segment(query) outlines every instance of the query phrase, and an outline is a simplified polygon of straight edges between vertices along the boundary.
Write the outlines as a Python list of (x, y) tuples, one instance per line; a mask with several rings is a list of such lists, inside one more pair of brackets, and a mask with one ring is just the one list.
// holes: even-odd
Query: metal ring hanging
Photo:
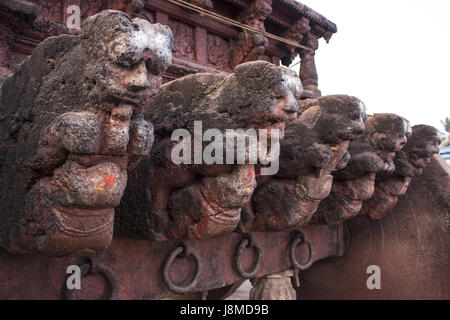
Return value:
[[(290, 246), (289, 253), (291, 262), (294, 267), (294, 268), (298, 268), (300, 270), (305, 270), (311, 267), (315, 254), (314, 255), (314, 250), (310, 242), (305, 235), (303, 231), (299, 230), (296, 230), (294, 234), (295, 234)], [(303, 244), (307, 245), (307, 246), (309, 250), (309, 256), (307, 262), (304, 264), (302, 264), (296, 259), (295, 254), (295, 250), (297, 246), (301, 245)]]
[[(178, 293), (186, 293), (192, 290), (197, 284), (201, 271), (201, 262), (198, 256), (184, 243), (183, 243), (171, 252), (168, 256), (164, 265), (163, 274), (164, 280), (168, 288), (172, 291)], [(196, 267), (195, 274), (191, 282), (184, 286), (179, 285), (181, 284), (176, 284), (171, 280), (170, 275), (170, 268), (174, 261), (178, 256), (182, 256), (186, 257), (191, 256), (194, 258)]]
[[(255, 242), (252, 234), (243, 234), (243, 238), (239, 244), (235, 252), (234, 259), (234, 265), (236, 270), (239, 275), (245, 278), (251, 278), (255, 276), (259, 269), (262, 261), (262, 256), (261, 249), (257, 246)], [(253, 266), (250, 271), (245, 271), (242, 267), (240, 263), (242, 253), (244, 249), (252, 247), (256, 254), (256, 258)]]
[[(79, 266), (81, 270), (81, 278), (89, 274), (101, 274), (105, 279), (107, 283), (110, 287), (110, 292), (107, 300), (116, 300), (118, 295), (118, 282), (113, 270), (99, 261), (97, 256), (90, 256), (86, 258), (88, 262)], [(69, 289), (65, 282), (64, 289), (64, 298), (67, 300), (76, 300), (75, 289)]]

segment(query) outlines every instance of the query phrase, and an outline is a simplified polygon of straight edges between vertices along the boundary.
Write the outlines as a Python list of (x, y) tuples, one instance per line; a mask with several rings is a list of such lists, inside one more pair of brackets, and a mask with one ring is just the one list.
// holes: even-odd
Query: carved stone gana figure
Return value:
[(127, 182), (127, 169), (133, 169), (144, 155), (149, 154), (153, 141), (153, 126), (144, 119), (142, 109), (151, 96), (156, 93), (161, 83), (161, 74), (171, 63), (172, 34), (169, 28), (158, 24), (153, 25), (141, 19), (131, 20), (125, 13), (117, 11), (104, 11), (85, 20), (82, 34), (78, 36), (65, 35), (49, 38), (41, 43), (30, 56), (3, 85), (0, 113), (1, 151), (0, 159), (2, 182), (0, 205), (0, 245), (8, 250), (21, 253), (38, 252), (54, 256), (93, 254), (106, 248), (112, 240), (114, 209), (119, 203)]
[(344, 95), (332, 95), (315, 99), (300, 101), (300, 109), (304, 110), (296, 120), (286, 125), (284, 138), (281, 142), (280, 159), (280, 168), (277, 175), (273, 178), (258, 177), (258, 186), (254, 193), (253, 198), (244, 209), (241, 226), (244, 231), (278, 231), (292, 229), (307, 224), (316, 210), (321, 200), (329, 195), (333, 179), (330, 172), (344, 168), (349, 160), (347, 149), (349, 142), (356, 139), (364, 130), (364, 123), (366, 116), (364, 104), (357, 98)]
[[(299, 43), (302, 43), (303, 41), (308, 35), (312, 31), (309, 25), (309, 21), (306, 17), (302, 17), (294, 23), (291, 28), (287, 29), (283, 34), (283, 37), (294, 40)], [(292, 46), (287, 47), (289, 53), (280, 59), (282, 63), (287, 66), (291, 65), (293, 61), (298, 55), (299, 49)]]
[(422, 169), (430, 162), (431, 157), (439, 152), (439, 147), (441, 140), (439, 133), (435, 128), (425, 125), (417, 125), (412, 127), (412, 133), (403, 149), (396, 153), (394, 160), (395, 166), (395, 172), (377, 174), (375, 184), (374, 196), (364, 202), (360, 214), (366, 215), (372, 219), (381, 219), (394, 208), (398, 201), (398, 197), (405, 194), (413, 177), (422, 173)]
[[(197, 239), (215, 237), (234, 230), (240, 219), (241, 206), (248, 202), (256, 185), (255, 174), (255, 166), (247, 161), (243, 164), (226, 164), (225, 157), (222, 164), (175, 164), (171, 158), (171, 151), (178, 142), (170, 139), (174, 129), (185, 128), (194, 136), (194, 121), (201, 121), (203, 131), (214, 128), (225, 136), (227, 129), (267, 129), (269, 137), (272, 129), (279, 129), (282, 134), (285, 123), (296, 118), (298, 107), (297, 101), (302, 93), (300, 80), (294, 71), (262, 61), (243, 63), (234, 69), (234, 73), (227, 75), (201, 73), (187, 76), (163, 85), (148, 107), (145, 111), (145, 119), (153, 123), (157, 139), (150, 158), (145, 159), (136, 173), (130, 175), (130, 180), (123, 200), (119, 208), (116, 232), (127, 236), (149, 238), (160, 240), (175, 239)], [(138, 194), (141, 189), (146, 191)]]
[[(268, 39), (261, 33), (248, 32), (244, 30), (238, 34), (237, 38), (231, 42), (232, 54), (232, 62), (233, 66), (249, 61), (258, 60), (262, 58), (269, 43)], [(262, 31), (265, 32), (264, 22), (267, 17), (271, 14), (272, 10), (271, 4), (263, 0), (254, 0), (240, 13), (237, 19), (240, 22)]]
[(407, 120), (397, 115), (385, 113), (386, 114), (375, 114), (367, 119), (364, 133), (355, 141), (351, 143), (348, 149), (350, 156), (349, 164), (343, 169), (338, 171), (333, 174), (334, 180), (330, 195), (320, 203), (319, 207), (311, 222), (332, 224), (348, 219), (357, 215), (361, 209), (363, 201), (368, 199), (373, 195), (374, 189), (375, 178), (378, 173), (385, 172), (392, 172), (396, 169), (393, 160), (396, 153), (401, 150), (407, 141), (407, 136), (409, 136), (411, 129)]

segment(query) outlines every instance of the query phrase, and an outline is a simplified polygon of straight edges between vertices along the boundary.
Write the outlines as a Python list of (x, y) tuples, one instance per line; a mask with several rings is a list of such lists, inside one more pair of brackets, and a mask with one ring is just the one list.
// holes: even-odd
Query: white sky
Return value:
[(429, 124), (441, 131), (445, 130), (439, 121), (450, 115), (450, 0), (300, 0), (338, 25), (338, 32), (333, 36), (328, 44), (322, 39), (316, 55), (316, 61), (319, 77), (319, 87), (323, 95), (332, 94), (346, 94), (353, 95), (364, 101), (370, 113), (393, 112), (405, 117), (413, 124)]

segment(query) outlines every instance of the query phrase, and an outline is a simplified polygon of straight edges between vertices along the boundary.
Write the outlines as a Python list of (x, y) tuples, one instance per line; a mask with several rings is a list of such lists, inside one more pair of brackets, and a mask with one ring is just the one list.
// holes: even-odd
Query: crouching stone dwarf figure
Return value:
[(348, 165), (344, 169), (337, 171), (333, 174), (334, 180), (330, 196), (320, 203), (319, 207), (311, 222), (328, 224), (337, 223), (355, 216), (360, 212), (363, 201), (368, 199), (373, 195), (375, 179), (376, 175), (381, 172), (392, 172), (396, 169), (393, 160), (396, 153), (402, 149), (406, 142), (411, 130), (407, 120), (397, 115), (385, 113), (387, 114), (375, 114), (366, 120), (366, 127), (364, 133), (355, 141), (351, 143), (349, 147), (350, 159)]
[[(264, 132), (268, 146), (276, 148), (276, 131), (282, 139), (285, 123), (296, 118), (298, 107), (297, 101), (302, 93), (301, 81), (292, 70), (261, 61), (243, 63), (235, 68), (234, 73), (227, 75), (202, 73), (186, 76), (163, 85), (145, 111), (145, 119), (153, 123), (156, 138), (151, 157), (147, 158), (142, 162), (138, 172), (131, 174), (125, 195), (119, 209), (116, 231), (124, 236), (149, 238), (158, 240), (179, 239), (201, 239), (219, 236), (234, 230), (239, 222), (242, 205), (249, 201), (256, 186), (255, 163), (251, 163), (249, 149), (243, 148), (245, 155), (240, 154), (237, 139), (232, 147), (233, 161), (228, 162), (229, 148), (227, 130), (244, 131), (255, 129), (259, 143)], [(208, 151), (212, 140), (220, 145), (212, 152), (215, 162), (197, 161), (199, 146), (200, 156)], [(182, 152), (188, 161), (177, 163), (172, 160), (173, 151), (179, 148), (183, 143), (187, 148)], [(185, 130), (192, 139), (173, 137), (172, 133), (181, 128)], [(197, 130), (201, 126), (200, 139), (196, 139)], [(239, 155), (245, 160), (238, 163)]]
[(247, 231), (278, 231), (292, 229), (307, 224), (316, 211), (320, 201), (327, 197), (330, 191), (333, 179), (331, 175), (331, 171), (344, 168), (349, 160), (347, 149), (350, 141), (354, 140), (363, 132), (366, 116), (364, 104), (357, 98), (344, 95), (332, 95), (300, 102), (300, 107), (303, 111), (296, 120), (286, 125), (284, 138), (281, 142), (280, 159), (280, 169), (274, 177), (266, 177), (258, 176), (258, 186), (255, 191), (252, 200), (245, 207), (242, 218), (241, 229)]
[(395, 168), (395, 172), (377, 174), (375, 182), (375, 188), (374, 195), (369, 199), (364, 201), (360, 214), (366, 215), (372, 219), (381, 219), (394, 208), (398, 201), (398, 197), (405, 194), (413, 177), (422, 173), (422, 169), (429, 163), (431, 157), (439, 152), (439, 146), (441, 142), (438, 131), (433, 127), (425, 125), (417, 125), (412, 127), (412, 133), (403, 149), (396, 153), (394, 160)]
[(49, 38), (39, 44), (32, 54), (3, 85), (0, 115), (0, 167), (2, 185), (0, 204), (0, 245), (10, 251), (19, 253), (38, 252), (53, 256), (80, 255), (91, 255), (106, 248), (112, 239), (114, 210), (121, 200), (127, 181), (127, 170), (135, 167), (142, 157), (149, 153), (154, 139), (153, 126), (143, 118), (143, 108), (149, 98), (157, 92), (161, 83), (161, 74), (171, 63), (172, 33), (168, 27), (138, 19), (131, 20), (125, 13), (117, 11), (104, 11), (85, 20), (82, 34), (78, 36), (65, 35)]

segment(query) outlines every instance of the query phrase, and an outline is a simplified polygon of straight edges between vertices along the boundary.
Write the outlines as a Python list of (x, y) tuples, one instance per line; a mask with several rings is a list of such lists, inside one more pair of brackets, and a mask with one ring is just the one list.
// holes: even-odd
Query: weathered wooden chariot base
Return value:
[[(130, 1), (124, 0), (0, 1), (0, 73), (2, 85), (0, 115), (0, 299), (161, 299), (184, 293), (206, 298), (220, 298), (241, 279), (253, 279), (252, 299), (295, 297), (290, 277), (301, 297), (357, 298), (448, 297), (448, 284), (448, 173), (435, 157), (439, 142), (438, 131), (425, 125), (411, 127), (406, 119), (394, 114), (366, 115), (364, 103), (355, 97), (343, 95), (321, 96), (314, 58), (320, 37), (329, 41), (337, 26), (309, 8), (293, 0), (204, 0), (188, 1), (174, 0)], [(275, 143), (272, 133), (280, 132), (279, 150), (279, 171), (266, 176), (267, 162), (225, 164), (223, 149), (213, 149), (217, 163), (174, 164), (170, 155), (178, 144), (170, 138), (175, 129), (184, 129), (195, 137), (195, 121), (201, 121), (203, 131), (223, 132), (227, 129), (262, 130), (270, 135), (269, 143)], [(419, 266), (432, 275), (419, 277), (412, 292), (397, 290), (411, 283), (396, 267), (408, 259), (413, 243), (389, 241), (415, 234), (401, 200), (412, 180), (431, 162), (430, 171), (423, 175), (428, 184), (436, 185), (437, 175), (444, 181), (429, 198), (436, 208), (425, 212), (417, 244), (430, 250), (415, 252), (427, 261)], [(382, 262), (395, 289), (380, 295), (361, 293), (366, 284), (363, 275), (367, 267), (380, 261), (378, 253), (368, 257), (364, 248), (367, 241), (393, 244), (380, 250), (406, 251)], [(81, 290), (69, 290), (66, 285), (67, 267), (80, 264), (83, 277)], [(376, 233), (372, 229), (395, 217), (404, 227)], [(299, 74), (285, 67), (299, 54), (301, 59)], [(436, 295), (422, 294), (432, 278)], [(337, 279), (341, 273), (347, 277), (350, 288)], [(423, 197), (417, 196), (412, 202), (424, 203)], [(195, 142), (190, 150), (194, 159)]]

